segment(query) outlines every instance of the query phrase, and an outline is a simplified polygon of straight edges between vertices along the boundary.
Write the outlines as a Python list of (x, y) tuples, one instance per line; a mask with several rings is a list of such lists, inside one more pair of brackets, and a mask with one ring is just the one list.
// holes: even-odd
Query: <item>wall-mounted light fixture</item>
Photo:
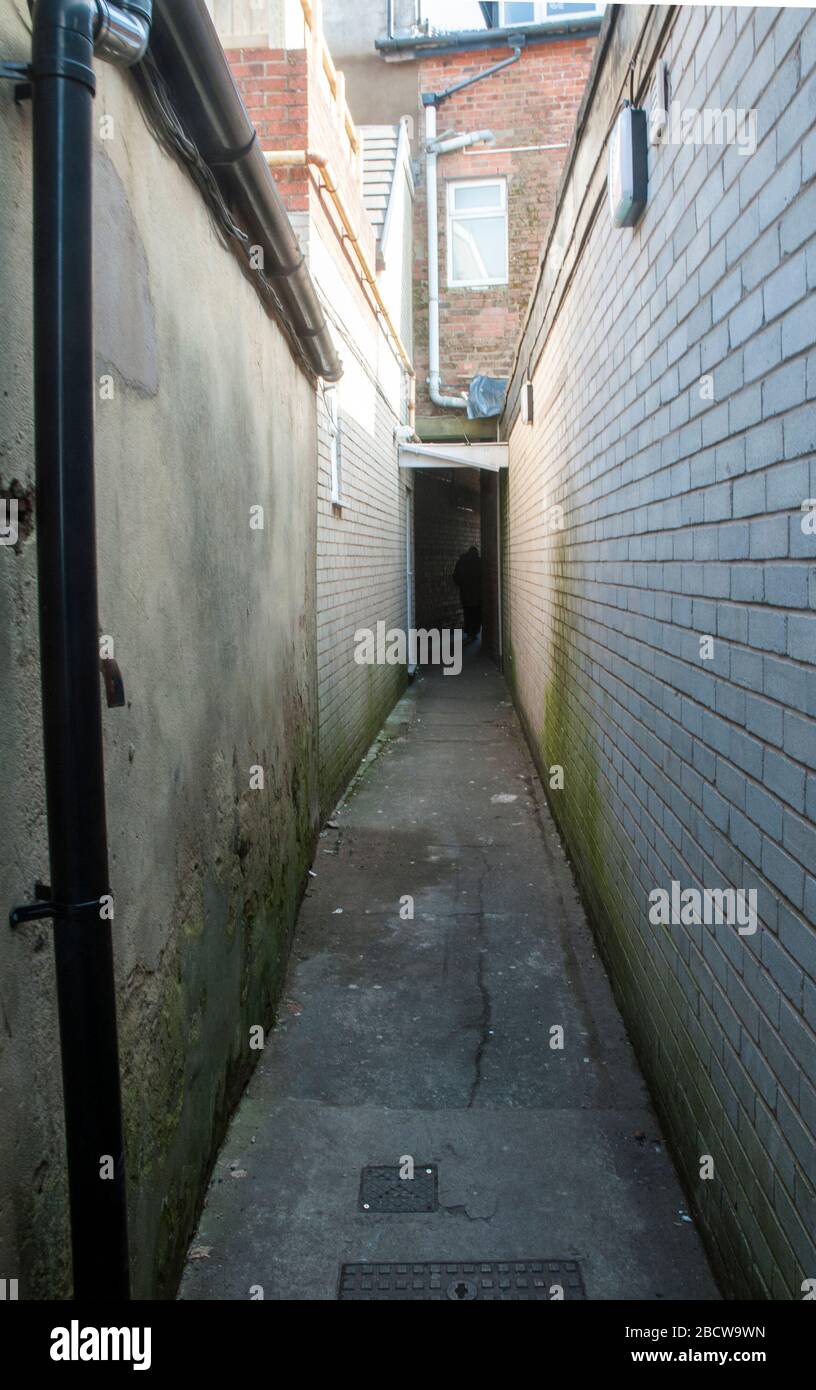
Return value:
[(534, 416), (534, 390), (532, 381), (526, 381), (522, 386), (520, 396), (520, 411), (522, 422), (527, 425), (532, 425)]
[(646, 204), (648, 177), (648, 136), (646, 111), (632, 106), (627, 102), (619, 114), (610, 138), (608, 178), (608, 188), (611, 219), (614, 227), (630, 227), (636, 224)]

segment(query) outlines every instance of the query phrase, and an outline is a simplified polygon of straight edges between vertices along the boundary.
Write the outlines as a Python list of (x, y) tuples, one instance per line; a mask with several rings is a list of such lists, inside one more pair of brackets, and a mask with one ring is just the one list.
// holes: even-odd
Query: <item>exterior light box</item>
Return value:
[(648, 136), (646, 111), (625, 104), (618, 117), (610, 137), (608, 180), (609, 201), (612, 224), (616, 227), (630, 227), (636, 224), (646, 204), (648, 177)]
[(521, 419), (524, 424), (532, 425), (534, 421), (534, 392), (533, 383), (528, 380), (523, 384), (520, 394), (520, 409)]

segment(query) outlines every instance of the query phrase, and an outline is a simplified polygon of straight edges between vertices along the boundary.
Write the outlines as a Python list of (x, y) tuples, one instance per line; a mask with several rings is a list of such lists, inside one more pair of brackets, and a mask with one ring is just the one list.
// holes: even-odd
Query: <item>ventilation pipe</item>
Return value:
[(105, 60), (125, 66), (131, 66), (143, 58), (148, 46), (152, 19), (152, 5), (149, 0), (120, 0), (120, 4), (111, 4), (106, 0), (97, 0), (94, 41), (95, 53)]

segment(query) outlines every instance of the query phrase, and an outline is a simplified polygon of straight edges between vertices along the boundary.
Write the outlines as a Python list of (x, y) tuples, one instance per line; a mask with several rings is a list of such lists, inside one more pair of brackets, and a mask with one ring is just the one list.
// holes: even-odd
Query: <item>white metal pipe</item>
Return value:
[(491, 144), (495, 139), (494, 133), (488, 129), (436, 139), (433, 143), (433, 153), (438, 155), (450, 153), (465, 149), (477, 143)]
[(470, 149), (469, 153), (476, 156), (495, 155), (506, 153), (517, 153), (569, 149), (569, 142), (555, 144), (530, 145), (515, 147), (500, 147), (481, 149)]
[(458, 397), (442, 395), (439, 353), (439, 267), (437, 202), (438, 194), (437, 171), (437, 153), (433, 146), (437, 129), (436, 105), (430, 104), (425, 107), (427, 231), (428, 277), (429, 392), (431, 401), (440, 407), (461, 410), (465, 407), (467, 398), (463, 395)]

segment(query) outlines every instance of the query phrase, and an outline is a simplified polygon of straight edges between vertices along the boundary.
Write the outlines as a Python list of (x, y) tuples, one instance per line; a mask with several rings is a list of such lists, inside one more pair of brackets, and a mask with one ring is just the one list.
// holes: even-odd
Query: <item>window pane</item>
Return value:
[(506, 250), (506, 226), (504, 218), (493, 217), (487, 218), (473, 217), (451, 223), (451, 242), (452, 277), (454, 282), (470, 281), (481, 282), (506, 279), (507, 273)]
[(535, 21), (535, 3), (504, 3), (502, 21), (506, 25), (530, 23)]
[(561, 15), (573, 13), (594, 13), (601, 7), (593, 0), (575, 0), (571, 3), (547, 3), (546, 9), (548, 17), (557, 17)]
[(453, 188), (455, 211), (462, 211), (472, 209), (500, 208), (502, 204), (502, 189), (500, 184), (476, 186), (461, 186)]

